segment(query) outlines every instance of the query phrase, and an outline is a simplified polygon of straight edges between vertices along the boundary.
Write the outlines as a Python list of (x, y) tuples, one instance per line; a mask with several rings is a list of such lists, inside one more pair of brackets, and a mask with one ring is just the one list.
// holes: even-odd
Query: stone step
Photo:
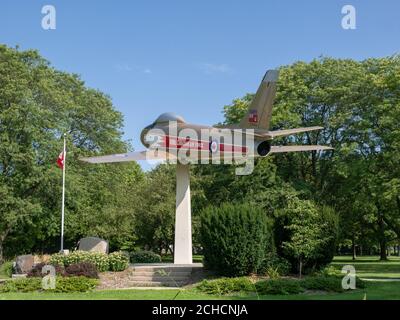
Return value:
[(125, 288), (132, 287), (169, 287), (174, 288), (183, 286), (192, 283), (193, 279), (198, 279), (203, 273), (203, 269), (201, 264), (185, 265), (163, 264), (157, 263), (159, 264), (133, 264), (123, 273), (115, 273), (104, 277), (105, 287), (111, 287), (116, 288), (121, 287)]
[(195, 271), (198, 269), (190, 268), (170, 268), (152, 267), (153, 268), (148, 267), (148, 268), (137, 267), (135, 268), (131, 268), (132, 272), (161, 272), (159, 271), (165, 272), (169, 272), (173, 273), (175, 272), (179, 273), (183, 272), (190, 273)]
[(173, 276), (171, 277), (177, 276), (179, 277), (184, 276), (189, 277), (193, 273), (189, 272), (158, 272), (140, 271), (136, 271), (129, 274), (132, 276), (140, 275), (141, 276), (152, 276), (150, 275), (159, 276)]
[(163, 282), (157, 281), (145, 281), (147, 282), (139, 281), (129, 281), (128, 284), (132, 287), (157, 287), (159, 286), (164, 287), (162, 286), (171, 287), (179, 287), (188, 284), (188, 282), (181, 282), (183, 281), (178, 282), (174, 282), (168, 281), (170, 282), (162, 281)]
[(132, 276), (134, 277), (129, 277), (129, 281), (154, 281), (158, 282), (167, 281), (189, 281), (190, 279), (190, 277), (166, 277), (148, 276)]

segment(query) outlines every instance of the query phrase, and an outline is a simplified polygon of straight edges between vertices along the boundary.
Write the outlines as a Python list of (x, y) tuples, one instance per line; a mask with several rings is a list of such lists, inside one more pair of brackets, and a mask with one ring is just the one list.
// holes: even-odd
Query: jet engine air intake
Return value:
[(271, 149), (271, 147), (270, 142), (266, 141), (263, 141), (258, 144), (256, 149), (259, 156), (264, 157), (268, 155)]

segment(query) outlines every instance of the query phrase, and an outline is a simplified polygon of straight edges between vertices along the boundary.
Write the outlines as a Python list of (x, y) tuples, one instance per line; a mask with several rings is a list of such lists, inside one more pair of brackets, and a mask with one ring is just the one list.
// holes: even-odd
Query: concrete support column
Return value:
[(175, 229), (174, 259), (174, 264), (192, 264), (192, 236), (191, 213), (190, 179), (189, 165), (183, 165), (178, 162), (176, 169), (176, 206)]

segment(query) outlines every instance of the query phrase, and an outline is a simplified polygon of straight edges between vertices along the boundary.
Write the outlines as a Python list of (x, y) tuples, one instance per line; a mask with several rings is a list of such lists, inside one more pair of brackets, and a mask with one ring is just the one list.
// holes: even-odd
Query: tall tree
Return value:
[[(139, 168), (130, 166), (86, 166), (77, 159), (82, 155), (125, 151), (131, 147), (122, 140), (122, 115), (116, 110), (107, 96), (99, 91), (87, 88), (82, 80), (76, 75), (57, 71), (34, 50), (20, 51), (0, 45), (0, 191), (1, 195), (0, 214), (0, 261), (4, 250), (8, 255), (49, 248), (56, 251), (59, 241), (60, 217), (61, 171), (55, 167), (55, 160), (62, 148), (62, 134), (67, 133), (68, 143), (66, 217), (66, 237), (70, 245), (76, 242), (78, 236), (92, 233), (100, 225), (107, 225), (110, 219), (104, 219), (105, 202), (96, 202), (92, 200), (96, 191), (96, 199), (107, 199), (108, 214), (113, 215), (124, 201), (125, 194), (113, 194), (114, 190), (122, 189), (132, 184), (123, 178)], [(92, 224), (80, 224), (88, 215), (92, 215)], [(122, 177), (113, 181), (112, 176)], [(105, 177), (109, 177), (107, 185)], [(131, 209), (125, 207), (123, 211)]]
[[(399, 177), (398, 162), (400, 106), (399, 79), (400, 57), (394, 57), (368, 59), (360, 62), (347, 59), (320, 58), (309, 63), (299, 62), (281, 68), (277, 97), (273, 112), (272, 129), (319, 125), (325, 126), (323, 131), (301, 134), (274, 141), (275, 144), (328, 144), (336, 149), (332, 152), (320, 152), (283, 154), (272, 156), (277, 166), (277, 174), (296, 188), (306, 194), (308, 199), (328, 204), (341, 214), (342, 224), (348, 227), (342, 235), (353, 237), (352, 241), (354, 247), (357, 232), (361, 236), (366, 224), (379, 244), (382, 259), (386, 258), (386, 244), (394, 230), (398, 235), (399, 218), (398, 213)], [(235, 123), (242, 117), (252, 96), (247, 94), (244, 98), (234, 100), (231, 105), (225, 106), (224, 112), (227, 123)]]

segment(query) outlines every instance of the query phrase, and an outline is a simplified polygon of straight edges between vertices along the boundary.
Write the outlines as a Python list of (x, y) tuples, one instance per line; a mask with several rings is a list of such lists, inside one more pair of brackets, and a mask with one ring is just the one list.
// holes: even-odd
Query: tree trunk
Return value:
[(352, 259), (353, 261), (356, 260), (356, 250), (355, 239), (353, 236), (352, 241)]
[[(380, 211), (379, 214), (378, 220), (379, 230), (379, 236), (380, 256), (380, 260), (387, 260), (387, 255), (386, 251), (387, 247), (386, 240), (384, 232), (385, 230), (385, 224), (383, 219), (383, 215)], [(379, 211), (379, 206), (378, 209)]]
[(6, 239), (10, 231), (10, 229), (6, 229), (0, 236), (0, 263), (1, 265), (4, 261), (4, 258), (3, 253), (4, 255), (4, 250), (3, 246), (4, 242)]
[(380, 243), (380, 260), (387, 260), (386, 248), (386, 244), (385, 240), (381, 240)]
[(302, 264), (302, 259), (300, 256), (299, 261), (299, 277), (301, 280), (302, 276), (302, 266), (303, 262)]
[(3, 243), (4, 242), (0, 241), (0, 266), (3, 262)]
[(380, 251), (380, 260), (387, 260), (387, 251), (386, 253), (387, 245), (385, 235), (385, 225), (384, 216), (379, 203), (377, 201), (376, 206), (378, 213), (378, 236)]

